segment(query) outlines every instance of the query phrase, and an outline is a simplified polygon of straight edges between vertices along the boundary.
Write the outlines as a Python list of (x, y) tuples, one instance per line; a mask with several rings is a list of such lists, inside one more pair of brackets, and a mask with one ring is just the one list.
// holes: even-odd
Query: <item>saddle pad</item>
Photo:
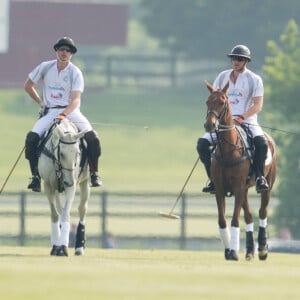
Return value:
[[(253, 152), (251, 151), (249, 143), (247, 134), (244, 129), (240, 126), (236, 126), (237, 129), (247, 150), (248, 154), (250, 158), (253, 158)], [(265, 165), (267, 165), (271, 164), (272, 160), (272, 154), (270, 149), (268, 146), (268, 150), (267, 155), (265, 162)]]

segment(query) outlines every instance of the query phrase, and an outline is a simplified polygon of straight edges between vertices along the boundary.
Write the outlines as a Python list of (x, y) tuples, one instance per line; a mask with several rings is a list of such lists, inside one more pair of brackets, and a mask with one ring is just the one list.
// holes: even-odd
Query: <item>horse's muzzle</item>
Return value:
[(212, 132), (216, 130), (217, 126), (217, 124), (218, 122), (207, 121), (204, 123), (204, 127), (207, 133), (208, 132)]

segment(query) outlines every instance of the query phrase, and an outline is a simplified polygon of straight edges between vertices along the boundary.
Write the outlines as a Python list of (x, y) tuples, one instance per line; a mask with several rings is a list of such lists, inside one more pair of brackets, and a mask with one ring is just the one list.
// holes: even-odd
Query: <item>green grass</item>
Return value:
[[(120, 190), (131, 191), (179, 191), (181, 188), (197, 157), (195, 148), (198, 137), (203, 134), (203, 125), (205, 110), (204, 101), (206, 94), (204, 87), (188, 90), (181, 89), (177, 90), (149, 91), (144, 92), (120, 90), (96, 93), (85, 93), (82, 100), (82, 110), (93, 124), (101, 139), (103, 154), (100, 160), (100, 169), (105, 189), (116, 191)], [(0, 115), (2, 123), (0, 134), (3, 138), (0, 150), (0, 182), (4, 182), (23, 146), (26, 134), (30, 131), (37, 117), (38, 107), (25, 94), (22, 90), (16, 91), (5, 91), (1, 90)], [(4, 190), (9, 191), (15, 191), (26, 188), (29, 175), (29, 166), (23, 155)], [(201, 167), (194, 172), (198, 178), (190, 182), (188, 187), (190, 191), (198, 191), (207, 179)]]
[(249, 299), (253, 298), (267, 300), (298, 299), (300, 291), (299, 281), (300, 271), (300, 255), (279, 254), (271, 253), (267, 261), (260, 261), (256, 258), (253, 262), (246, 262), (243, 258), (238, 262), (231, 262), (223, 260), (223, 253), (217, 252), (191, 252), (144, 250), (110, 250), (88, 249), (84, 257), (75, 257), (71, 252), (69, 257), (49, 257), (48, 248), (29, 248), (0, 247), (0, 299), (44, 300), (55, 299), (106, 299), (138, 300), (193, 299)]

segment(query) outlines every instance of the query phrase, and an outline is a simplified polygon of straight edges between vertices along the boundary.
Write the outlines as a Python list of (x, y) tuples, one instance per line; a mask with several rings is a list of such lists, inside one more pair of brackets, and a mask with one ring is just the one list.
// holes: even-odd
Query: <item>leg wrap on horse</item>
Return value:
[(95, 131), (89, 131), (84, 136), (87, 143), (87, 152), (90, 171), (92, 173), (98, 172), (98, 160), (101, 154), (101, 150), (100, 141)]
[(199, 155), (201, 161), (204, 165), (208, 176), (210, 179), (210, 175), (211, 157), (211, 148), (212, 146), (208, 140), (203, 138), (199, 138), (197, 144), (197, 151)]
[(38, 155), (37, 150), (40, 139), (39, 135), (37, 133), (33, 132), (29, 132), (26, 137), (25, 146), (25, 158), (29, 160), (31, 171), (33, 175), (37, 175), (38, 171), (37, 172), (38, 162)]
[(253, 140), (254, 145), (255, 147), (254, 162), (256, 174), (258, 176), (264, 176), (264, 171), (265, 161), (267, 157), (268, 145), (268, 144), (264, 136), (256, 136)]

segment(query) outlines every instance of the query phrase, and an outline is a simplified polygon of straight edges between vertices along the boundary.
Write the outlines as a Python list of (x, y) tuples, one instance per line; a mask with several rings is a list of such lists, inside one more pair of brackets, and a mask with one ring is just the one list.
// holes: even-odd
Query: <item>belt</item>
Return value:
[(50, 107), (46, 107), (46, 109), (57, 109), (66, 108), (67, 106), (68, 105), (63, 106), (57, 105), (58, 106)]

